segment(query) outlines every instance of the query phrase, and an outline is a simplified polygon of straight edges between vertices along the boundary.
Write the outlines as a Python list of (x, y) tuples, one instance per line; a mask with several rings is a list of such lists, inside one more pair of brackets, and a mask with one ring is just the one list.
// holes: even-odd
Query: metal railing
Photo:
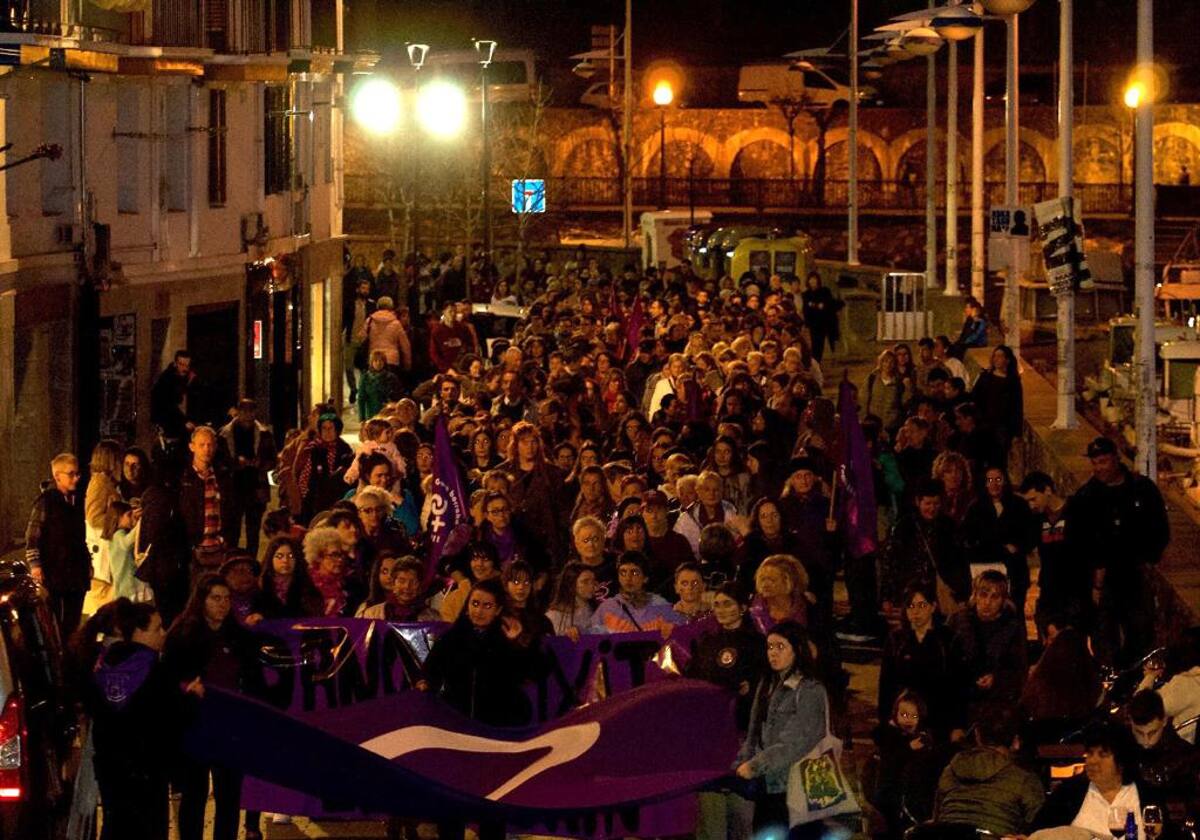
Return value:
[[(642, 206), (792, 210), (846, 209), (848, 198), (848, 181), (826, 180), (821, 201), (811, 181), (758, 178), (650, 178), (632, 179), (634, 205)], [(622, 184), (617, 177), (548, 177), (546, 188), (549, 205), (555, 209), (593, 209), (619, 207), (622, 203)], [(870, 180), (858, 182), (860, 207), (863, 211), (924, 212), (925, 203), (925, 183), (914, 184), (895, 181)], [(382, 172), (348, 173), (344, 176), (346, 206), (354, 208), (383, 208), (399, 206), (397, 183)], [(1077, 184), (1074, 191), (1086, 214), (1124, 214), (1132, 211), (1132, 186), (1113, 184)], [(1057, 182), (1024, 182), (1019, 185), (1019, 202), (1028, 205), (1056, 197)], [(985, 186), (985, 207), (1005, 205), (1005, 191), (1003, 182), (988, 182)], [(959, 212), (968, 213), (971, 205), (969, 184), (959, 189)], [(934, 199), (939, 211), (945, 208), (945, 185), (941, 183)], [(492, 195), (507, 196), (507, 183), (497, 178)]]

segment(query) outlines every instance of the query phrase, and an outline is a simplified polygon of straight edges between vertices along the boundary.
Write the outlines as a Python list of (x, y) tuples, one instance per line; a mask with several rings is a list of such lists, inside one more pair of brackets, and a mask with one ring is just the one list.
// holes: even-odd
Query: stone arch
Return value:
[[(762, 126), (739, 132), (728, 138), (722, 145), (721, 154), (717, 162), (718, 177), (737, 177), (734, 173), (734, 166), (742, 152), (752, 146), (758, 150), (756, 157), (769, 153), (768, 146), (775, 146), (782, 152), (783, 170), (772, 176), (753, 176), (757, 177), (786, 177), (787, 154), (789, 146), (789, 138), (786, 131), (771, 126)], [(793, 144), (795, 171), (798, 177), (803, 174), (803, 161), (802, 150), (805, 142), (798, 131)]]
[(577, 150), (586, 144), (595, 149), (597, 144), (603, 144), (609, 148), (608, 160), (613, 164), (613, 168), (596, 174), (615, 174), (618, 170), (615, 164), (615, 151), (614, 140), (611, 130), (606, 125), (593, 125), (574, 129), (555, 143), (552, 157), (549, 162), (552, 169), (557, 175), (576, 174), (594, 174), (589, 172), (580, 173), (568, 171), (567, 164), (573, 158), (578, 159), (582, 156)]
[[(665, 130), (667, 151), (668, 177), (688, 177), (687, 163), (694, 155), (696, 162), (695, 177), (713, 177), (717, 169), (717, 163), (721, 157), (721, 144), (714, 136), (689, 127), (673, 126), (668, 123)], [(659, 130), (648, 133), (641, 143), (634, 164), (634, 170), (646, 177), (657, 176), (660, 139)]]
[(1124, 176), (1122, 169), (1123, 154), (1121, 147), (1124, 142), (1129, 142), (1121, 137), (1115, 124), (1100, 124), (1081, 127), (1075, 130), (1073, 148), (1074, 182), (1084, 184), (1096, 184), (1119, 183)]
[[(872, 132), (860, 129), (858, 133), (859, 149), (860, 177), (863, 181), (868, 179), (864, 166), (871, 171), (877, 173), (872, 177), (876, 179), (883, 179), (889, 157), (889, 147), (887, 142)], [(844, 125), (830, 129), (826, 134), (827, 172), (828, 177), (834, 177), (829, 169), (828, 153), (835, 145), (848, 143), (848, 130)], [(809, 175), (816, 162), (818, 151), (816, 137), (808, 140), (804, 147), (806, 171)], [(843, 161), (848, 160), (848, 155), (842, 150)]]
[(1200, 183), (1200, 131), (1200, 126), (1179, 122), (1172, 122), (1154, 125), (1154, 179), (1157, 184), (1177, 184), (1184, 165), (1188, 167), (1192, 183)]
[[(848, 167), (850, 154), (848, 139), (839, 139), (831, 142), (827, 140), (826, 149), (826, 178), (836, 181), (848, 179)], [(866, 144), (858, 146), (858, 176), (861, 181), (873, 182), (882, 180), (882, 169), (881, 164), (874, 150)]]
[[(1041, 133), (1022, 126), (1019, 133), (1019, 181), (1054, 181), (1057, 176), (1056, 140), (1048, 138)], [(1003, 171), (1005, 150), (1004, 144), (1006, 135), (1003, 126), (985, 132), (983, 146), (985, 150), (984, 163), (985, 181), (1004, 181)], [(999, 159), (998, 175), (994, 164)]]
[[(788, 163), (788, 149), (771, 139), (760, 139), (741, 146), (731, 162), (728, 172), (729, 179), (766, 178), (774, 179), (785, 178), (789, 174)], [(800, 169), (798, 163), (794, 168), (794, 172), (799, 178)]]
[(619, 167), (616, 152), (611, 141), (589, 138), (571, 147), (568, 156), (560, 161), (559, 174), (563, 176), (612, 177), (619, 171)]

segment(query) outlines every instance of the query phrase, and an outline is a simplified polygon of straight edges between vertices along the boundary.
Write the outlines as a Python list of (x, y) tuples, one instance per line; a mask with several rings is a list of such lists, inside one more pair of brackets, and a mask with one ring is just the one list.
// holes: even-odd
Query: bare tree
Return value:
[[(497, 153), (493, 155), (493, 178), (499, 178), (501, 188), (514, 180), (526, 180), (546, 176), (546, 153), (545, 138), (542, 131), (545, 112), (550, 100), (550, 90), (539, 80), (528, 102), (510, 106), (497, 112), (492, 124), (493, 146)], [(534, 214), (520, 213), (515, 215), (517, 247), (517, 266), (522, 262), (528, 233)], [(505, 189), (496, 191), (504, 195)]]

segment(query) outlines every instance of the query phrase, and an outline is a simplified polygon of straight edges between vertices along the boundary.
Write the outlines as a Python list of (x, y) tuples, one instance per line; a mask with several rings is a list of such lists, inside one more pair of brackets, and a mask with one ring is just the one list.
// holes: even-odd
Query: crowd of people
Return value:
[[(1123, 467), (1113, 442), (1100, 437), (1087, 448), (1095, 476), (1069, 497), (1043, 472), (1010, 479), (1008, 452), (1023, 435), (1023, 396), (1017, 358), (1001, 345), (974, 377), (961, 357), (966, 340), (978, 345), (980, 307), (969, 303), (963, 335), (889, 346), (855, 391), (878, 504), (877, 552), (850, 552), (835, 374), (821, 367), (826, 343), (837, 352), (837, 301), (816, 272), (802, 279), (758, 272), (713, 283), (681, 268), (613, 273), (583, 255), (556, 267), (537, 259), (508, 279), (459, 252), (432, 267), (388, 253), (375, 273), (356, 257), (346, 274), (343, 320), (348, 395), (362, 423), (351, 446), (335, 403), (320, 404), (278, 443), (251, 399), (240, 400), (220, 429), (189, 418), (190, 358), (181, 350), (154, 387), (155, 453), (105, 440), (93, 451), (83, 493), (78, 459), (61, 454), (29, 520), (27, 561), (47, 590), (64, 636), (75, 635), (83, 705), (89, 716), (107, 838), (165, 838), (167, 786), (181, 792), (180, 837), (199, 840), (210, 783), (216, 802), (215, 840), (233, 840), (239, 828), (239, 774), (178, 759), (169, 745), (190, 698), (211, 685), (255, 691), (255, 626), (264, 619), (336, 616), (450, 624), (434, 643), (416, 685), (480, 722), (507, 727), (531, 721), (524, 682), (537, 671), (542, 638), (642, 631), (682, 640), (681, 672), (729, 688), (743, 745), (724, 783), (702, 793), (698, 837), (742, 837), (787, 822), (791, 766), (848, 726), (843, 644), (882, 641), (877, 760), (860, 779), (880, 835), (896, 836), (915, 821), (963, 822), (1007, 835), (1064, 824), (1107, 832), (1108, 809), (1160, 804), (1178, 819), (1196, 796), (1194, 748), (1167, 725), (1200, 704), (1200, 657), (1149, 675), (1118, 724), (1101, 712), (1101, 666), (1134, 667), (1154, 645), (1154, 611), (1147, 567), (1158, 561), (1169, 535), (1157, 486)], [(470, 505), (468, 526), (429, 569), (435, 429), (444, 421)], [(1088, 772), (1050, 794), (1016, 747), (1081, 731)], [(471, 301), (526, 305), (523, 319), (471, 315)], [(1036, 645), (1028, 644), (1025, 617), (1037, 555)], [(849, 614), (834, 607), (839, 576), (848, 594)], [(462, 837), (462, 822), (439, 825), (440, 838)], [(245, 836), (261, 836), (258, 813), (249, 813)], [(480, 837), (502, 837), (504, 825), (484, 823)], [(818, 837), (820, 822), (794, 828), (794, 834)]]

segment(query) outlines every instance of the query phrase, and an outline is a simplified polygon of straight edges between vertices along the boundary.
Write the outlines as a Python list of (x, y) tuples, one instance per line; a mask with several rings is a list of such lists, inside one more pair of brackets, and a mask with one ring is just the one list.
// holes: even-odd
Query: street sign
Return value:
[(995, 206), (990, 209), (989, 218), (987, 258), (987, 269), (991, 271), (1007, 271), (1013, 266), (1018, 266), (1021, 272), (1028, 266), (1029, 254), (1030, 227), (1033, 217), (1029, 206)]
[(517, 214), (532, 213), (546, 213), (546, 205), (545, 181), (540, 179), (513, 179), (512, 184), (512, 212)]

